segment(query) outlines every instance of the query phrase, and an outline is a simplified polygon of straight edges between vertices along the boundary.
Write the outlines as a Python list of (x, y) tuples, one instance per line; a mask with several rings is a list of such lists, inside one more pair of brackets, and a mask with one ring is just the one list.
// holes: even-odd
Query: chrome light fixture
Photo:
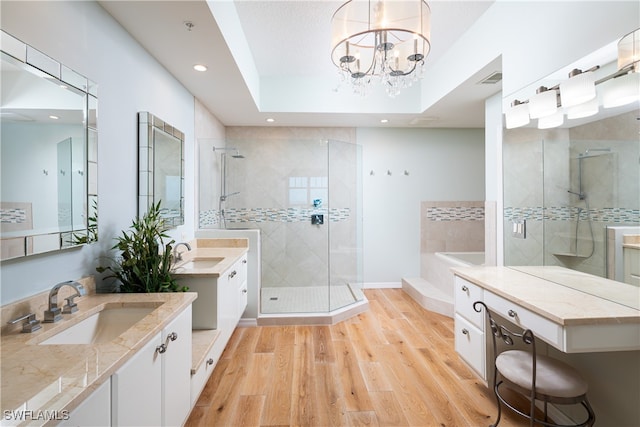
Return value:
[(373, 83), (379, 82), (385, 87), (387, 94), (393, 97), (422, 77), (424, 61), (430, 50), (430, 21), (431, 11), (425, 0), (350, 0), (339, 7), (332, 17), (332, 61), (337, 66), (342, 80), (351, 84), (355, 93), (367, 95)]
[[(564, 123), (564, 115), (568, 120), (583, 118), (595, 115), (599, 112), (600, 104), (605, 108), (610, 108), (626, 105), (640, 100), (640, 28), (622, 37), (618, 43), (617, 71), (596, 80), (596, 73), (601, 67), (597, 65), (585, 71), (575, 69), (569, 73), (569, 79), (561, 82), (552, 88), (539, 87), (531, 99), (522, 101), (515, 100), (508, 109), (504, 112), (506, 129), (510, 129), (527, 125), (531, 119), (538, 119), (538, 129), (546, 129), (559, 126)], [(560, 95), (560, 101), (554, 102), (558, 90)]]

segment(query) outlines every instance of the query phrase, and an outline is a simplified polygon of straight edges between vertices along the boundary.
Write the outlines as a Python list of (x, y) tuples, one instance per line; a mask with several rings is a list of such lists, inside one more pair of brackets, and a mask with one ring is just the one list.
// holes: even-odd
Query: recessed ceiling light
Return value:
[(271, 123), (275, 122), (275, 119), (271, 118), (268, 118), (267, 117), (266, 122)]
[(60, 118), (57, 116), (53, 115), (49, 115), (49, 118), (54, 120), (58, 120)]
[(382, 119), (381, 118), (380, 123), (388, 123), (389, 120), (387, 119)]
[(208, 68), (204, 65), (200, 64), (197, 64), (193, 66), (194, 70), (202, 72), (207, 71)]

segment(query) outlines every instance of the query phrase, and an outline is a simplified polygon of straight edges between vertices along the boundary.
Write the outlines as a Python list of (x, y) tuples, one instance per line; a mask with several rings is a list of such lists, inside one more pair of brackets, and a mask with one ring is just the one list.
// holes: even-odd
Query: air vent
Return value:
[(502, 80), (502, 73), (500, 72), (493, 72), (493, 73), (489, 75), (489, 76), (478, 82), (478, 84), (496, 84)]
[(440, 120), (440, 117), (432, 116), (426, 116), (422, 117), (416, 117), (412, 119), (409, 123), (411, 125), (425, 125), (432, 124)]

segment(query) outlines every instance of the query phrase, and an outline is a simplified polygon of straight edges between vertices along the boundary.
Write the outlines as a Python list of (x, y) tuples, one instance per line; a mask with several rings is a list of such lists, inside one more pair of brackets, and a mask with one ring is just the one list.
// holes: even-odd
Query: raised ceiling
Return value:
[[(501, 90), (501, 83), (479, 84), (485, 77), (500, 71), (500, 61), (496, 60), (482, 68), (433, 105), (423, 106), (420, 85), (415, 85), (395, 98), (389, 98), (381, 88), (364, 98), (351, 92), (348, 87), (340, 85), (338, 74), (330, 59), (330, 24), (332, 15), (342, 2), (320, 0), (312, 1), (245, 0), (233, 1), (100, 1), (101, 6), (114, 18), (226, 126), (262, 126), (267, 118), (274, 118), (278, 126), (380, 126), (382, 118), (390, 120), (385, 126), (406, 127), (484, 127), (484, 100)], [(493, 1), (440, 1), (429, 1), (432, 12), (432, 49), (427, 59), (424, 79), (429, 79), (429, 70), (483, 13), (492, 5)], [(198, 63), (206, 64), (209, 69), (202, 74), (191, 68)]]

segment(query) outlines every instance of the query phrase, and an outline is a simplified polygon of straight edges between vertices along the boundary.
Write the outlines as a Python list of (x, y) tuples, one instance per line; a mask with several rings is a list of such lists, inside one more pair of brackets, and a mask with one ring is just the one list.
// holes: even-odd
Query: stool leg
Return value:
[(498, 409), (498, 413), (497, 418), (494, 424), (491, 424), (490, 427), (497, 427), (500, 421), (501, 417), (501, 403), (500, 399), (498, 395), (498, 387), (501, 383), (497, 383), (494, 387), (494, 395), (495, 393)]

